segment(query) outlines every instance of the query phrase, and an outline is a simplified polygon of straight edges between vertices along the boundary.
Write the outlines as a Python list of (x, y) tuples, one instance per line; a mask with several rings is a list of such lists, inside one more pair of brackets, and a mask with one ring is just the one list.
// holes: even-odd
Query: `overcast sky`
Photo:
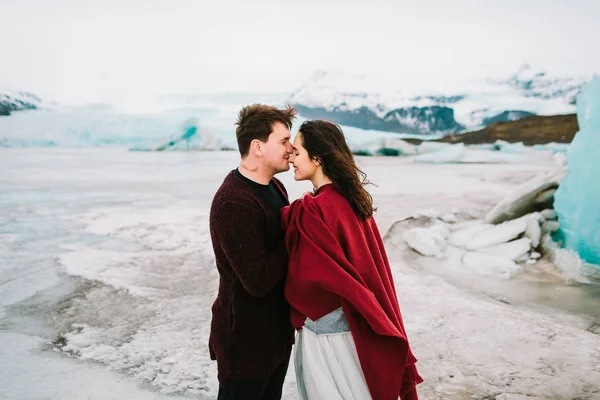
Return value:
[(37, 92), (44, 97), (64, 101), (103, 101), (133, 94), (137, 97), (156, 94), (237, 91), (292, 91), (307, 80), (316, 69), (331, 69), (350, 72), (396, 74), (407, 79), (421, 81), (433, 76), (446, 76), (450, 79), (496, 75), (505, 76), (525, 62), (554, 75), (579, 75), (600, 72), (600, 53), (597, 49), (600, 36), (600, 1), (596, 0), (419, 0), (320, 1), (140, 0), (0, 0), (0, 85)]

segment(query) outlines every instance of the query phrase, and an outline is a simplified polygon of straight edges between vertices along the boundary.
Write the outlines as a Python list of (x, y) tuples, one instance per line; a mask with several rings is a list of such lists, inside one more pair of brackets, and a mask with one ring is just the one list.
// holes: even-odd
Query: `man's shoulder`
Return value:
[(272, 179), (275, 185), (284, 193), (286, 197), (288, 197), (288, 193), (287, 190), (281, 181), (275, 177), (272, 178)]
[(254, 193), (248, 185), (244, 182), (242, 178), (237, 177), (232, 171), (225, 178), (223, 182), (214, 195), (211, 206), (212, 211), (226, 207), (238, 207), (242, 209), (250, 207), (255, 203)]

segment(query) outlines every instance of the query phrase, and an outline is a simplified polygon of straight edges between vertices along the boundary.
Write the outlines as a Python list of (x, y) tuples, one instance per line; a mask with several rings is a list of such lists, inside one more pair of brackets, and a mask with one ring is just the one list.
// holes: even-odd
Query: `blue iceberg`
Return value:
[(577, 98), (577, 117), (580, 130), (575, 136), (567, 153), (568, 165), (568, 173), (560, 185), (555, 195), (554, 207), (558, 215), (561, 228), (560, 237), (564, 242), (564, 246), (577, 252), (583, 261), (593, 264), (600, 265), (600, 77), (596, 77), (589, 83), (584, 88)]

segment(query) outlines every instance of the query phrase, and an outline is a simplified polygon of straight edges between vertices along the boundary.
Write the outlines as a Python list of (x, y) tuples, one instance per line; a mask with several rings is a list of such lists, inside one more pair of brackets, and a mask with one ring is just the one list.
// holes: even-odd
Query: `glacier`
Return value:
[(600, 265), (600, 188), (598, 181), (600, 174), (600, 112), (600, 77), (595, 77), (582, 91), (577, 98), (577, 117), (580, 129), (576, 135), (567, 153), (568, 167), (567, 175), (560, 185), (555, 195), (555, 207), (561, 227), (556, 238), (563, 242), (566, 248), (576, 251), (583, 260), (592, 264)]

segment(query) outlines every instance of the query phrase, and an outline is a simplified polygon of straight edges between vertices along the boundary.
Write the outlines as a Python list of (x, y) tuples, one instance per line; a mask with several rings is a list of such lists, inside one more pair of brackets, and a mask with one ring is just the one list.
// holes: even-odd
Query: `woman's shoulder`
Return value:
[(310, 198), (310, 204), (314, 207), (318, 208), (321, 212), (334, 215), (341, 214), (352, 210), (350, 205), (346, 198), (337, 190), (333, 184), (328, 184), (320, 188), (316, 191), (315, 195)]

